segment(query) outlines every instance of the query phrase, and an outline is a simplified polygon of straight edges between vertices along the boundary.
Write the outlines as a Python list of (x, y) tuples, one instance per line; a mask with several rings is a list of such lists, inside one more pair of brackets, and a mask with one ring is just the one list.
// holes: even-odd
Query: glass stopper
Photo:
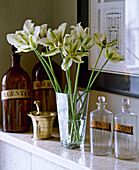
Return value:
[(122, 98), (122, 106), (126, 107), (130, 107), (129, 103), (129, 99), (128, 98), (124, 98), (123, 100)]
[(100, 96), (99, 95), (98, 100), (100, 103), (104, 103), (105, 101), (105, 97), (104, 96)]

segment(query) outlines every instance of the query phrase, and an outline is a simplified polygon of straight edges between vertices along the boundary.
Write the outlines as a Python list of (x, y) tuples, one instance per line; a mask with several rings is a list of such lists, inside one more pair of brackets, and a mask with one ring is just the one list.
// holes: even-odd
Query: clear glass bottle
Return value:
[(19, 132), (28, 131), (30, 126), (30, 121), (28, 115), (27, 117), (27, 113), (31, 110), (31, 81), (28, 75), (20, 66), (20, 58), (21, 56), (17, 53), (15, 53), (16, 49), (13, 45), (12, 48), (13, 54), (11, 55), (12, 65), (11, 63), (11, 68), (9, 68), (7, 72), (3, 75), (2, 80), (2, 89), (1, 93), (2, 107), (3, 127), (3, 131), (10, 132)]
[(129, 99), (123, 99), (122, 102), (122, 112), (118, 114), (114, 117), (114, 133), (115, 153), (115, 157), (121, 159), (132, 159), (136, 158), (137, 154), (137, 116), (133, 113), (130, 112), (130, 108), (131, 106), (129, 104)]
[(95, 155), (107, 155), (111, 154), (112, 150), (112, 146), (113, 130), (113, 116), (112, 112), (109, 111), (105, 109), (105, 105), (107, 104), (105, 101), (105, 97), (101, 96), (99, 97), (98, 98), (99, 103), (95, 103), (98, 105), (98, 109), (95, 110), (90, 113), (90, 143), (91, 153)]

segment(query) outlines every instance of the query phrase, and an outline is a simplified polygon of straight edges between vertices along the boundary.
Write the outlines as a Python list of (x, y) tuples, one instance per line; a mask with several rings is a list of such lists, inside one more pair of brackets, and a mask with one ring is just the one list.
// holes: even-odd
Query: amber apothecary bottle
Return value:
[[(33, 102), (37, 100), (40, 100), (40, 110), (43, 111), (56, 111), (56, 99), (55, 92), (52, 85), (50, 80), (41, 62), (38, 62), (34, 67), (32, 72), (32, 104), (33, 110), (36, 110), (36, 108)], [(60, 66), (57, 63), (53, 62), (52, 61), (52, 66), (55, 74), (61, 86), (61, 80), (62, 75)]]
[(12, 46), (12, 49), (13, 53), (11, 56), (11, 58), (12, 62), (11, 67), (4, 75), (2, 79), (2, 89), (1, 94), (2, 106), (3, 126), (3, 131), (10, 132), (21, 132), (28, 131), (29, 129), (29, 118), (27, 115), (27, 114), (31, 109), (31, 81), (28, 75), (20, 66), (20, 58), (21, 56), (17, 53), (15, 53), (16, 49), (16, 48)]

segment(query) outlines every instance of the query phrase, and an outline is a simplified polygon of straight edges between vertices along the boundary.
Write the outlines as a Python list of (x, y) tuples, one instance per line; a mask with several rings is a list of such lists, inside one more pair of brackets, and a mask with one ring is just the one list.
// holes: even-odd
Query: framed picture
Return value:
[[(138, 49), (139, 43), (139, 22), (138, 13), (139, 1), (135, 0), (129, 1), (131, 0), (78, 0), (77, 2), (78, 12), (77, 16), (78, 22), (82, 23), (83, 27), (89, 26), (92, 35), (95, 32), (106, 32), (108, 40), (118, 39), (116, 47), (120, 53), (124, 54), (126, 59), (125, 61), (118, 64), (113, 64), (115, 63), (110, 62), (104, 67), (103, 72), (101, 72), (94, 85), (93, 89), (124, 95), (135, 97), (139, 99), (139, 47)], [(93, 67), (98, 55), (98, 50), (95, 46), (91, 50), (89, 60), (85, 58), (84, 60), (85, 62), (82, 66), (79, 81), (79, 85), (82, 87), (86, 87), (90, 73)], [(101, 56), (101, 59), (96, 69), (96, 73), (100, 68), (103, 62), (104, 64), (105, 57)], [(84, 76), (84, 81), (83, 79)]]

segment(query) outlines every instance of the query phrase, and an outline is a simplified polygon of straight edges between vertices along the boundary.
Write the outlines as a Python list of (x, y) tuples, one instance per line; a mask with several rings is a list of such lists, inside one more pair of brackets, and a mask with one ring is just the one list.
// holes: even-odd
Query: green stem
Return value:
[[(49, 65), (43, 56), (41, 56), (43, 60), (49, 69), (53, 77), (56, 87), (56, 91), (57, 93), (59, 88), (60, 93), (61, 92), (62, 92), (61, 88), (55, 75), (53, 70), (49, 67), (52, 67), (50, 66)], [(57, 87), (58, 87), (58, 88), (57, 88)]]
[(107, 64), (108, 60), (106, 60), (102, 67), (100, 69), (97, 73), (92, 81), (90, 86), (89, 87), (90, 90), (97, 77), (102, 70), (106, 64)]
[(70, 76), (70, 72), (68, 69), (66, 72), (67, 81), (68, 85), (68, 89), (70, 98), (71, 110), (73, 118), (74, 121), (74, 114), (73, 103), (72, 92), (71, 81)]
[[(54, 75), (54, 72), (52, 64), (50, 57), (49, 55), (48, 58), (48, 59), (51, 70), (52, 71), (52, 75)], [(55, 82), (55, 83), (57, 91), (58, 91), (57, 87), (59, 83), (58, 82), (55, 76), (53, 77)], [(61, 88), (59, 88), (61, 86), (58, 87), (60, 91), (61, 92), (62, 91)], [(48, 51), (48, 48), (46, 46), (46, 51)]]
[[(108, 61), (107, 59), (105, 62), (97, 73), (92, 81), (90, 86), (87, 88), (90, 90), (92, 86), (99, 74), (107, 63)], [(82, 104), (82, 106), (79, 111), (77, 117), (78, 118), (80, 118), (82, 111), (83, 108), (86, 100), (87, 98), (87, 94), (88, 94), (87, 92), (84, 100)]]
[(92, 91), (91, 89), (89, 90), (87, 90), (82, 93), (77, 100), (77, 103), (79, 101), (84, 94), (89, 92)]
[[(43, 62), (41, 61), (42, 59), (44, 64), (43, 65), (48, 75), (49, 70), (50, 71), (52, 76), (53, 76), (53, 79), (51, 77), (51, 79), (49, 78), (51, 81), (52, 79), (51, 83), (52, 83), (52, 82), (54, 78), (55, 86), (55, 88), (54, 88), (57, 93), (59, 88), (60, 93), (61, 92), (62, 92), (61, 88), (55, 75), (53, 70), (50, 58), (48, 58), (49, 62), (49, 64), (48, 63), (44, 57), (40, 54), (38, 50), (35, 50), (36, 55), (40, 58), (38, 59), (42, 62), (41, 63)], [(50, 66), (48, 65), (50, 64)], [(50, 73), (49, 74), (50, 76)]]
[(46, 67), (45, 63), (41, 57), (41, 56), (38, 50), (34, 50), (36, 54), (41, 62), (49, 78), (55, 91), (56, 91), (56, 88), (52, 78), (47, 67)]
[(73, 102), (74, 106), (74, 114), (73, 112), (75, 118), (76, 115), (76, 112), (77, 100), (76, 101), (77, 97), (77, 92), (78, 82), (80, 69), (80, 63), (78, 63), (78, 65), (76, 75), (75, 83), (74, 92), (73, 100), (74, 104)]
[(86, 93), (84, 100), (80, 109), (76, 117), (76, 119), (80, 119), (80, 117), (83, 111), (82, 112), (83, 109), (88, 96), (88, 93)]
[[(53, 73), (54, 75), (54, 72), (51, 61), (50, 56), (48, 56), (48, 60), (50, 65), (51, 70)], [(46, 51), (47, 53), (48, 49), (46, 46)]]
[[(50, 57), (48, 57), (49, 62), (49, 64), (48, 64), (48, 63), (44, 57), (42, 56), (41, 56), (43, 60), (49, 69), (54, 79), (55, 86), (56, 88), (56, 92), (58, 92), (58, 89), (55, 76), (54, 77), (54, 72), (51, 64), (50, 63), (51, 62), (50, 59)], [(49, 65), (50, 64), (51, 65), (49, 67)]]
[[(68, 89), (70, 97), (71, 110), (73, 118), (74, 118), (74, 116), (73, 111), (74, 113), (73, 104), (72, 91), (71, 83), (70, 74), (69, 70), (70, 69), (66, 70), (66, 75), (68, 87)], [(61, 49), (60, 47), (60, 51), (62, 59), (63, 61), (64, 57)]]
[[(76, 115), (76, 110), (74, 108), (76, 108), (73, 101), (72, 95), (72, 91), (71, 82), (69, 69), (67, 70), (66, 71), (66, 76), (68, 85), (68, 89), (70, 97), (71, 110), (73, 119), (72, 118), (74, 126), (72, 126), (73, 130), (72, 128), (71, 135), (71, 139), (72, 141), (73, 131), (74, 129), (75, 131), (75, 137), (79, 143), (80, 141), (80, 136), (78, 130), (76, 126), (75, 115), (76, 117), (75, 113)], [(76, 94), (76, 95), (73, 96), (76, 97), (77, 94), (78, 79), (79, 75), (80, 65), (79, 63), (77, 70), (75, 85), (75, 89), (74, 94)], [(61, 49), (60, 47), (60, 51), (62, 59), (64, 59), (64, 57)], [(74, 107), (73, 106), (74, 104)]]
[(75, 82), (74, 93), (74, 103), (76, 98), (77, 92), (78, 82), (80, 69), (80, 63), (78, 63), (77, 71), (76, 76)]
[(88, 90), (93, 76), (97, 65), (100, 58), (101, 54), (103, 50), (103, 48), (102, 46), (98, 57), (94, 67), (91, 74), (88, 84), (87, 89)]
[(75, 136), (77, 140), (78, 144), (81, 140), (81, 136), (79, 134), (79, 129), (77, 129), (76, 125), (76, 121), (74, 119), (74, 124)]

